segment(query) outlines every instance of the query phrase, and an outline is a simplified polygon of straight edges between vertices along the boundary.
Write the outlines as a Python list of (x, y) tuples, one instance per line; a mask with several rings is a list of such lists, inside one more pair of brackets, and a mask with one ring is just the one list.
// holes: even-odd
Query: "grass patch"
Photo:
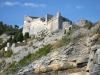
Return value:
[(35, 40), (35, 38), (29, 38), (28, 37), (27, 42)]
[(0, 51), (0, 54), (3, 56), (1, 57), (8, 58), (6, 57), (11, 57), (13, 53), (12, 50), (7, 50), (9, 51)]
[(8, 68), (3, 71), (7, 73), (5, 74), (10, 74), (17, 71), (16, 70), (15, 67), (16, 69), (15, 63), (17, 62), (13, 62), (11, 65), (10, 63)]
[(65, 36), (63, 36), (59, 41), (58, 39), (54, 45), (53, 44), (53, 49), (54, 49), (67, 45), (72, 42), (74, 42), (81, 38), (82, 37), (84, 36), (80, 35), (79, 35), (75, 38), (71, 38), (71, 37), (74, 32), (75, 31), (83, 27), (73, 25), (71, 30), (68, 30), (70, 31), (66, 33)]
[(4, 52), (4, 57), (6, 58), (7, 57), (11, 57), (13, 53), (12, 50), (9, 50)]
[(21, 66), (25, 66), (34, 61), (35, 60), (37, 60), (43, 56), (44, 56), (48, 53), (50, 52), (52, 46), (49, 44), (45, 46), (34, 53), (33, 54), (29, 54), (29, 55), (24, 57), (23, 59), (19, 61), (19, 63)]
[[(49, 53), (51, 51), (52, 45), (48, 44), (49, 45), (45, 45), (45, 46), (34, 53), (30, 54), (26, 56), (18, 62), (21, 67), (27, 66), (27, 65), (36, 60), (37, 60), (43, 56), (47, 55), (47, 53)], [(8, 68), (16, 68), (17, 69), (13, 69), (12, 72), (16, 72), (18, 69), (14, 61), (12, 64), (10, 64)], [(4, 71), (8, 72), (7, 71), (8, 69)], [(10, 71), (10, 70), (9, 69), (9, 71)]]
[(18, 46), (23, 46), (28, 45), (24, 42), (20, 42), (22, 43), (17, 43)]

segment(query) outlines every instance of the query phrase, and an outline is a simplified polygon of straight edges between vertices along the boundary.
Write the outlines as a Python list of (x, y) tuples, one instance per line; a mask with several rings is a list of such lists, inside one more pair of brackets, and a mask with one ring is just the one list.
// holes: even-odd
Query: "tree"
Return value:
[(18, 25), (14, 25), (14, 28), (17, 29), (20, 27)]
[(27, 40), (25, 39), (29, 38), (29, 33), (27, 31), (24, 36), (24, 40)]
[(16, 39), (16, 41), (18, 41), (22, 42), (23, 40), (23, 34), (22, 33), (18, 33), (18, 35)]
[(3, 22), (1, 20), (0, 25), (1, 28), (3, 26)]

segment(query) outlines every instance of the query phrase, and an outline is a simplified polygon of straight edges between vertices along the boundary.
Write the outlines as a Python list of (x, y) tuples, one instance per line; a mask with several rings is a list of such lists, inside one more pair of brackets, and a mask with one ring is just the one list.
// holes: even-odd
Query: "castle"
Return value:
[(67, 30), (71, 29), (72, 25), (71, 26), (72, 22), (70, 20), (64, 17), (62, 17), (60, 12), (57, 12), (57, 14), (54, 18), (53, 15), (47, 14), (46, 14), (45, 18), (39, 17), (35, 17), (27, 16), (25, 15), (24, 19), (23, 34), (23, 35), (27, 32), (29, 32), (29, 35), (32, 36), (38, 36), (39, 34), (40, 33), (44, 30), (48, 30), (49, 33), (57, 30), (58, 29), (63, 29), (69, 31)]

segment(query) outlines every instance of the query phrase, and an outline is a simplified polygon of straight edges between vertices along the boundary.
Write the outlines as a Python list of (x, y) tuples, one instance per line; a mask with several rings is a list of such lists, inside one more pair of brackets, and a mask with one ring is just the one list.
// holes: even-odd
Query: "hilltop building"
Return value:
[(49, 33), (52, 32), (56, 31), (58, 29), (63, 29), (68, 30), (73, 26), (71, 24), (73, 23), (68, 19), (64, 17), (62, 17), (60, 12), (57, 12), (57, 14), (54, 18), (53, 16), (54, 15), (46, 14), (45, 18), (39, 17), (35, 17), (27, 16), (25, 15), (24, 19), (23, 34), (23, 35), (27, 32), (29, 32), (29, 35), (32, 36), (34, 35), (35, 37), (39, 35), (40, 34), (42, 33), (40, 32), (47, 30)]

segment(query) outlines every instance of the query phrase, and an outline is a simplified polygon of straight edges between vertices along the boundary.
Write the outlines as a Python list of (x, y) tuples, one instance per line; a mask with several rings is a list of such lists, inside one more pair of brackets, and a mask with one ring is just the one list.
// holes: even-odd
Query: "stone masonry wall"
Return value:
[(31, 17), (25, 15), (24, 20), (24, 24), (23, 31), (23, 35), (27, 32), (31, 31), (30, 30), (30, 27), (32, 19), (33, 18), (29, 18)]
[(53, 18), (49, 21), (48, 21), (47, 25), (47, 29), (51, 31), (57, 30), (58, 28), (58, 18), (56, 17), (54, 18)]
[(46, 28), (45, 26), (45, 22), (42, 21), (41, 18), (40, 18), (33, 20), (31, 23), (30, 30), (29, 34), (32, 35), (34, 34), (35, 35), (39, 34), (37, 33), (40, 32)]
[(47, 14), (46, 17), (47, 18), (43, 18), (33, 17), (25, 16), (24, 21), (23, 34), (23, 35), (27, 32), (29, 32), (30, 37), (32, 35), (33, 37), (33, 35), (37, 36), (39, 32), (40, 33), (42, 31), (47, 29), (49, 32), (56, 31), (58, 29), (62, 29), (63, 27), (63, 22), (69, 22), (67, 23), (69, 24), (65, 23), (68, 25), (71, 25), (71, 21), (61, 16), (60, 12), (57, 12), (57, 14), (54, 18), (52, 15)]

